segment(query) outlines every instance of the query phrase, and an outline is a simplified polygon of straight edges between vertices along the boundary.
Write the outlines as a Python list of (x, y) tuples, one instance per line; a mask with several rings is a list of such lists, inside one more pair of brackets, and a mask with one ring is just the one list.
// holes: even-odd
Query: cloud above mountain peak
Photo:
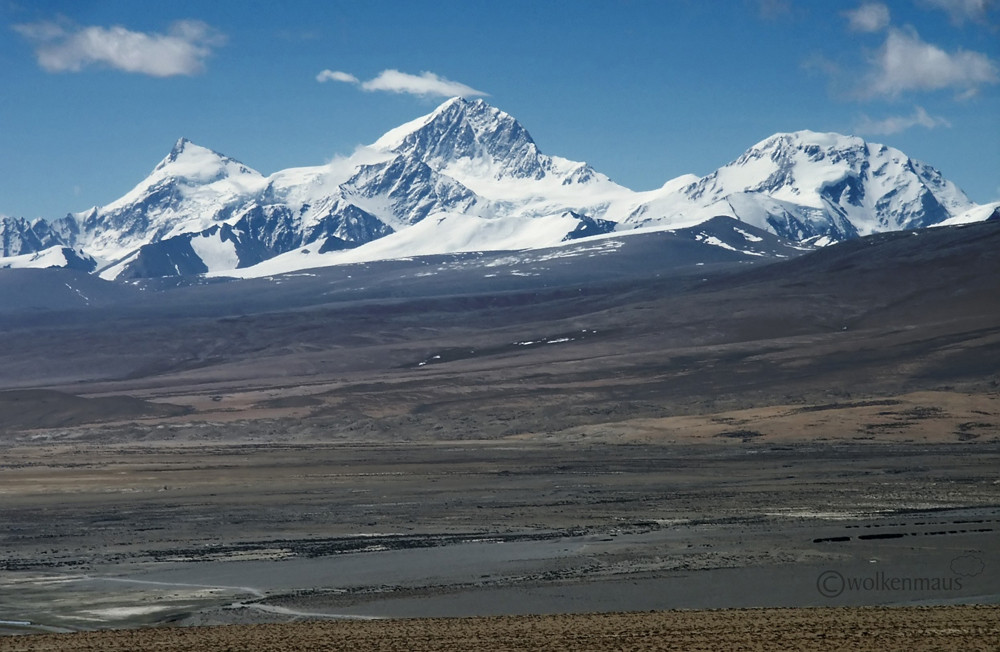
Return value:
[(368, 92), (380, 91), (414, 95), (424, 97), (460, 97), (488, 96), (489, 94), (457, 81), (450, 80), (428, 71), (424, 71), (417, 75), (407, 73), (394, 69), (385, 69), (372, 79), (363, 82), (351, 73), (325, 69), (315, 76), (318, 82), (335, 81), (353, 84)]

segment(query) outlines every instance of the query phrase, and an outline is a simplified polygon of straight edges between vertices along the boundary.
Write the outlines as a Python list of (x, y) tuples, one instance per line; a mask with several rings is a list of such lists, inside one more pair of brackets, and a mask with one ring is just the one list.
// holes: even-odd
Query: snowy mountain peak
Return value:
[(386, 150), (421, 160), (439, 172), (453, 163), (471, 164), (483, 175), (498, 178), (510, 177), (538, 179), (545, 175), (547, 164), (527, 130), (513, 117), (481, 100), (469, 100), (462, 98), (452, 98), (441, 105), (431, 113), (392, 130), (374, 143), (373, 148)]
[(491, 112), (501, 113), (509, 119), (514, 120), (511, 116), (491, 106), (483, 100), (470, 100), (460, 97), (454, 97), (441, 104), (430, 113), (405, 123), (388, 131), (371, 146), (378, 149), (395, 151), (404, 146), (405, 142), (412, 139), (414, 134), (429, 127), (434, 131), (447, 130), (449, 123), (461, 122), (466, 116), (478, 113)]
[(68, 243), (74, 246), (82, 246), (103, 261), (113, 261), (142, 245), (183, 233), (203, 230), (228, 216), (232, 205), (262, 187), (266, 181), (261, 174), (236, 160), (181, 138), (146, 178), (119, 199), (96, 210), (70, 216), (63, 226), (77, 230)]
[(259, 173), (238, 161), (207, 148), (200, 146), (185, 138), (180, 138), (175, 144), (168, 155), (154, 168), (151, 177), (180, 179), (195, 184), (211, 183), (225, 177), (241, 175), (261, 176)]
[(831, 150), (835, 149), (839, 150), (854, 149), (865, 146), (866, 142), (859, 137), (830, 132), (817, 132), (809, 130), (800, 130), (794, 132), (776, 133), (753, 146), (747, 151), (780, 149), (785, 150), (794, 149), (799, 150), (807, 148), (812, 149), (818, 148)]
[[(729, 166), (750, 166), (756, 161), (769, 161), (776, 165), (781, 178), (769, 180), (771, 184), (790, 181), (787, 173), (796, 167), (801, 168), (816, 164), (826, 167), (839, 168), (838, 164), (843, 164), (853, 168), (859, 168), (864, 160), (871, 156), (872, 151), (885, 153), (889, 149), (879, 145), (871, 146), (861, 138), (834, 133), (826, 133), (804, 130), (795, 132), (775, 134), (751, 147)], [(898, 157), (906, 158), (898, 150), (892, 153)], [(833, 175), (838, 176), (842, 170), (838, 169)], [(764, 186), (760, 189), (765, 189), (770, 186)]]
[[(933, 168), (908, 157), (897, 149), (868, 142), (855, 136), (807, 131), (776, 134), (756, 144), (735, 160), (683, 190), (687, 198), (702, 205), (725, 204), (729, 212), (756, 213), (755, 223), (786, 237), (800, 240), (821, 235), (837, 240), (883, 231), (922, 227), (942, 221), (973, 206), (965, 194)], [(749, 210), (749, 204), (759, 205), (756, 210)]]
[(194, 143), (185, 137), (180, 137), (176, 142), (172, 149), (168, 158), (175, 158), (181, 154), (188, 145), (195, 146)]

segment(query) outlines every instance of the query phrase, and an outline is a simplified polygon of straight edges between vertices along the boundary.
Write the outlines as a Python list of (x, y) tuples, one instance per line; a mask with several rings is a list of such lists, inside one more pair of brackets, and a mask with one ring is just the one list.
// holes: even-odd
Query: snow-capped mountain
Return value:
[[(394, 234), (388, 243), (373, 246), (359, 255), (407, 255), (508, 247), (537, 247), (612, 230), (617, 225), (589, 214), (605, 211), (609, 194), (628, 200), (635, 193), (616, 185), (584, 164), (541, 154), (526, 130), (510, 116), (481, 101), (470, 102), (455, 98), (425, 117), (394, 129), (374, 143), (328, 165), (280, 171), (265, 179), (239, 163), (240, 185), (250, 191), (234, 198), (228, 187), (217, 188), (220, 174), (169, 174), (179, 153), (196, 149), (209, 168), (218, 169), (231, 160), (182, 140), (152, 175), (113, 207), (117, 211), (129, 200), (139, 208), (153, 204), (158, 216), (169, 215), (155, 200), (162, 196), (197, 196), (203, 199), (195, 216), (170, 231), (152, 229), (160, 221), (148, 221), (145, 244), (115, 252), (102, 250), (102, 257), (112, 263), (100, 272), (106, 278), (219, 272), (251, 266), (290, 251), (321, 254), (350, 250)], [(184, 193), (162, 191), (163, 180), (184, 178)], [(432, 215), (436, 219), (416, 230), (412, 228)], [(106, 209), (96, 209), (83, 217), (101, 216)], [(191, 180), (202, 181), (196, 193)], [(230, 186), (234, 175), (224, 176)]]
[(50, 226), (47, 222), (41, 219), (31, 222), (23, 218), (13, 218), (0, 215), (0, 258), (3, 258), (35, 253), (62, 243), (60, 237)]
[(627, 220), (631, 223), (646, 224), (682, 217), (696, 220), (713, 215), (729, 215), (791, 239), (837, 241), (879, 232), (928, 227), (976, 207), (961, 190), (932, 167), (911, 159), (897, 149), (838, 134), (801, 131), (775, 135), (753, 146), (734, 161), (674, 193), (643, 206)]
[(231, 217), (231, 211), (248, 197), (260, 192), (266, 182), (261, 174), (237, 161), (182, 138), (144, 180), (118, 200), (103, 207), (70, 215), (55, 223), (70, 235), (72, 244), (80, 246), (105, 263), (114, 261), (146, 244), (165, 241), (182, 234), (196, 233), (215, 226)]
[(36, 252), (0, 258), (0, 269), (16, 268), (31, 268), (35, 269), (58, 268), (64, 268), (81, 270), (87, 272), (93, 272), (97, 266), (96, 260), (81, 250), (75, 250), (61, 245), (57, 245)]
[(732, 162), (702, 178), (687, 174), (653, 191), (636, 192), (615, 183), (586, 164), (544, 154), (516, 119), (483, 101), (454, 98), (427, 115), (393, 129), (371, 145), (324, 165), (283, 170), (266, 177), (236, 160), (181, 139), (145, 180), (117, 201), (49, 223), (0, 218), (1, 256), (10, 258), (61, 246), (96, 259), (104, 279), (212, 273), (219, 276), (240, 268), (241, 275), (421, 254), (547, 247), (578, 238), (624, 231), (692, 227), (719, 215), (732, 217), (793, 241), (822, 244), (876, 232), (928, 226), (948, 221), (985, 219), (992, 211), (977, 206), (933, 168), (912, 160), (898, 150), (853, 137), (804, 131), (768, 137)]

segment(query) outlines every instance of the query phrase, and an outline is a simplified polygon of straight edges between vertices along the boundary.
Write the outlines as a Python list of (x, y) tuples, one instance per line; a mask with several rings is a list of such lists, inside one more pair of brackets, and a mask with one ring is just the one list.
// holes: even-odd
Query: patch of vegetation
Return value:
[(723, 432), (714, 436), (717, 437), (739, 439), (744, 443), (749, 442), (756, 438), (763, 437), (763, 433), (757, 431), (745, 429), (736, 430)]
[(882, 400), (869, 400), (850, 402), (840, 402), (802, 407), (794, 410), (793, 414), (805, 413), (822, 411), (863, 407), (884, 406), (890, 406), (899, 405), (901, 401), (890, 399)]
[(947, 416), (947, 413), (942, 409), (937, 407), (917, 406), (899, 413), (902, 416), (911, 419), (925, 419), (937, 417)]
[(995, 426), (991, 423), (979, 422), (967, 422), (959, 424), (958, 423), (956, 435), (959, 441), (968, 441), (978, 439), (981, 435), (978, 433), (972, 431), (979, 429), (991, 429)]

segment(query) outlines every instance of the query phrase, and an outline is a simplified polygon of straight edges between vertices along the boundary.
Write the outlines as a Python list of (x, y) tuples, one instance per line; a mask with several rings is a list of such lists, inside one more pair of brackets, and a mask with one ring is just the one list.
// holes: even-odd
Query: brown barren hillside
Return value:
[[(214, 281), (177, 287), (153, 284), (102, 306), (35, 309), (0, 300), (0, 305), (0, 477), (0, 634), (42, 634), (0, 639), (0, 650), (403, 649), (720, 649), (1000, 649), (998, 608), (911, 608), (915, 605), (1000, 604), (1000, 222), (869, 237), (772, 264), (703, 264), (684, 259), (667, 235), (623, 239), (613, 255), (525, 259), (511, 254), (416, 259), (241, 282)], [(43, 292), (41, 280), (0, 274), (0, 294)], [(557, 613), (612, 613), (605, 616), (531, 616)]]

